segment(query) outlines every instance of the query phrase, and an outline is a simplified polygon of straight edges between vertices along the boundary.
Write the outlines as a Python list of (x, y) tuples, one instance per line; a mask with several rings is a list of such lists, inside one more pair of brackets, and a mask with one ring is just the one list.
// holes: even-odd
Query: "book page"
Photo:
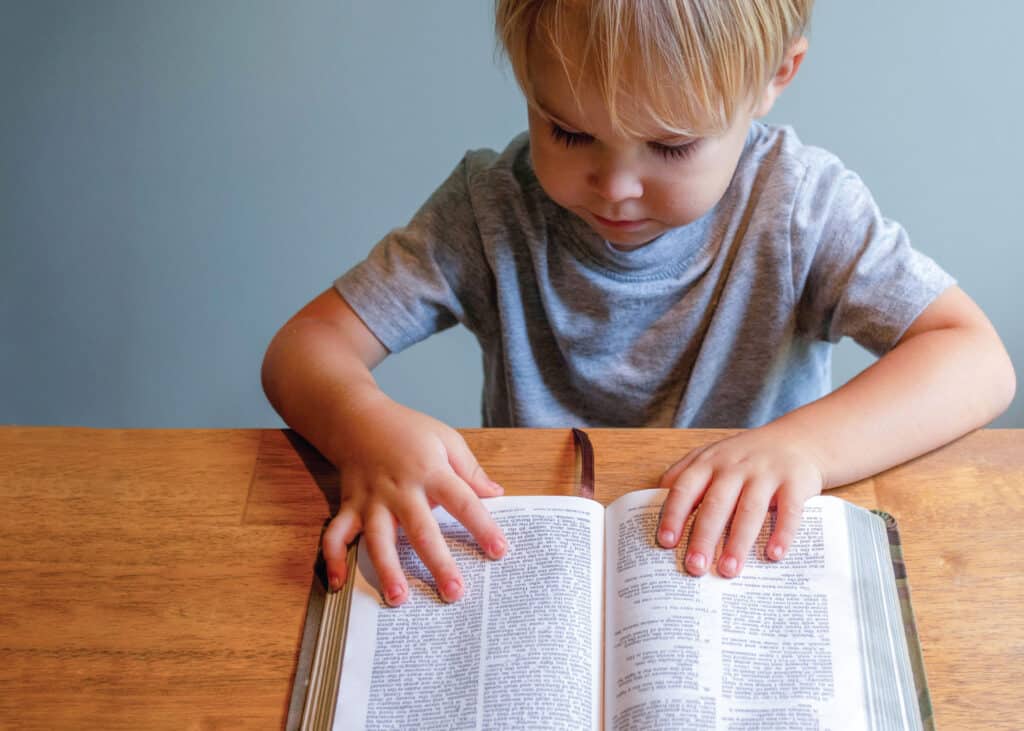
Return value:
[[(621, 731), (654, 727), (701, 729), (870, 729), (862, 649), (843, 500), (821, 496), (807, 502), (799, 533), (786, 558), (776, 564), (762, 558), (774, 515), (769, 516), (739, 578), (729, 580), (712, 573), (700, 578), (690, 577), (683, 568), (685, 541), (675, 550), (659, 548), (654, 539), (665, 490), (644, 490), (628, 494), (608, 507), (606, 515), (606, 728)], [(903, 711), (897, 708), (887, 717), (891, 728), (905, 728)]]
[(505, 533), (510, 549), (501, 561), (486, 560), (470, 534), (441, 509), (434, 510), (465, 582), (464, 598), (451, 605), (438, 599), (432, 578), (402, 534), (398, 553), (409, 581), (410, 597), (401, 607), (389, 608), (381, 598), (374, 570), (364, 550), (360, 555), (334, 725), (334, 729), (487, 729), (496, 728), (599, 729), (600, 718), (603, 507), (582, 497), (494, 497), (483, 501)]

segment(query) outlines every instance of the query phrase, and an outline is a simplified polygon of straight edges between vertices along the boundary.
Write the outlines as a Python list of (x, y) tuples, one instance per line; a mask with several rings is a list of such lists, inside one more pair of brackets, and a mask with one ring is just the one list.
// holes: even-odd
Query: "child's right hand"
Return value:
[(408, 595), (408, 585), (401, 567), (396, 546), (397, 529), (400, 524), (418, 555), (434, 578), (441, 598), (450, 602), (461, 598), (465, 584), (430, 509), (439, 504), (466, 527), (491, 559), (503, 557), (507, 546), (503, 533), (479, 498), (502, 495), (502, 488), (489, 479), (458, 432), (439, 421), (394, 402), (379, 392), (369, 393), (353, 412), (358, 415), (359, 424), (348, 431), (341, 455), (333, 455), (341, 476), (341, 501), (339, 510), (323, 535), (323, 550), (330, 587), (336, 591), (347, 578), (347, 547), (361, 530), (386, 601), (394, 607), (403, 603)]

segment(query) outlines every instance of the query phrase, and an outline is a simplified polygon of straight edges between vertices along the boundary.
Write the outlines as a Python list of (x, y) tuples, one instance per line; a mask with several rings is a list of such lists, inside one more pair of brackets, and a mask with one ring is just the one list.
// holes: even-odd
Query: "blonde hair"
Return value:
[(680, 135), (714, 134), (727, 128), (742, 105), (752, 104), (779, 69), (790, 47), (805, 33), (814, 0), (496, 0), (496, 33), (530, 106), (538, 107), (528, 67), (528, 52), (536, 44), (546, 44), (563, 67), (579, 106), (581, 84), (593, 84), (617, 129), (630, 135), (639, 133), (622, 114), (621, 96), (625, 93), (644, 117), (664, 129)]

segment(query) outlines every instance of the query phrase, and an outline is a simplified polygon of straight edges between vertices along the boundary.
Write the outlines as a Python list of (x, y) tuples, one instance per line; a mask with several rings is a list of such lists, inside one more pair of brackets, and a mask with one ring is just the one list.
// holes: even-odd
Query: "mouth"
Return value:
[(609, 228), (623, 230), (630, 230), (643, 227), (648, 221), (648, 219), (608, 219), (591, 212), (591, 214), (600, 225)]

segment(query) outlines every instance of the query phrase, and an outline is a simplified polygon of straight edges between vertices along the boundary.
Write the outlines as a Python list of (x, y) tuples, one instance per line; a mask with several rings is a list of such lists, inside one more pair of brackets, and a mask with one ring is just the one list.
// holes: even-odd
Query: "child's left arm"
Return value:
[(1007, 407), (1016, 391), (1013, 366), (994, 328), (979, 307), (955, 285), (938, 297), (912, 324), (893, 349), (843, 387), (768, 424), (691, 452), (664, 473), (660, 486), (669, 488), (658, 530), (658, 542), (665, 547), (677, 546), (686, 517), (700, 503), (687, 548), (685, 565), (689, 574), (704, 574), (731, 515), (734, 521), (718, 567), (723, 576), (737, 576), (772, 504), (777, 506), (777, 524), (765, 550), (771, 560), (783, 558), (796, 534), (805, 500), (821, 491), (862, 479), (936, 448), (991, 421)]

